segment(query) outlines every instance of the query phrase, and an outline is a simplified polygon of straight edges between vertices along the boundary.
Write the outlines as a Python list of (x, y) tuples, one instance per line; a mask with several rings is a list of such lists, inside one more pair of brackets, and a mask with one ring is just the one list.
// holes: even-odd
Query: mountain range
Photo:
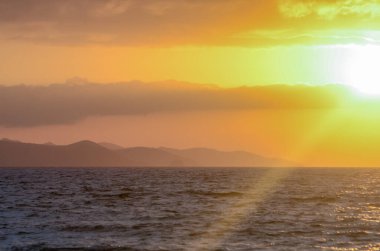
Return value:
[(97, 143), (90, 141), (82, 141), (67, 145), (56, 145), (51, 143), (41, 144), (25, 143), (6, 139), (0, 140), (0, 167), (257, 167), (292, 166), (294, 163), (278, 159), (268, 158), (247, 152), (241, 151), (235, 151), (229, 152), (203, 148), (194, 148), (182, 150), (162, 147), (158, 148), (140, 147), (125, 148), (111, 143)]

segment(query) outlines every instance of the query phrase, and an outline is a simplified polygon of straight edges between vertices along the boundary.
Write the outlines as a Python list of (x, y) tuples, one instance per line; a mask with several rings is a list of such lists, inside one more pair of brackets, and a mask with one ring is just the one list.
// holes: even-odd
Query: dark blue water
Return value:
[(27, 169), (18, 168), (4, 169), (0, 170), (0, 250), (295, 250), (380, 250), (380, 169), (208, 169), (174, 168), (170, 169), (128, 168), (91, 168), (75, 169), (71, 168)]

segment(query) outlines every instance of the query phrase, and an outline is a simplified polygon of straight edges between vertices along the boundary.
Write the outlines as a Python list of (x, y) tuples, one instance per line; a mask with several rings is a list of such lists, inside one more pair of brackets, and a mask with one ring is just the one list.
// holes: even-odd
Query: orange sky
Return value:
[[(380, 2), (375, 0), (219, 0), (33, 0), (3, 0), (0, 4), (0, 136), (34, 142), (70, 143), (82, 139), (112, 142), (127, 146), (207, 147), (246, 150), (265, 155), (284, 158), (315, 166), (378, 166), (380, 161), (375, 150), (380, 146), (377, 117), (380, 80), (377, 67), (380, 63)], [(340, 84), (344, 87), (335, 86), (326, 84)]]

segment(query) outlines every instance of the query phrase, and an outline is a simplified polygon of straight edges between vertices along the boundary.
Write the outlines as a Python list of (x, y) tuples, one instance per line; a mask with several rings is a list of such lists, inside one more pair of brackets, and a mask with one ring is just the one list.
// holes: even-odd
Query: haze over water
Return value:
[(0, 250), (265, 250), (380, 250), (380, 169), (300, 169), (220, 168), (51, 168), (38, 169), (15, 168), (0, 170)]

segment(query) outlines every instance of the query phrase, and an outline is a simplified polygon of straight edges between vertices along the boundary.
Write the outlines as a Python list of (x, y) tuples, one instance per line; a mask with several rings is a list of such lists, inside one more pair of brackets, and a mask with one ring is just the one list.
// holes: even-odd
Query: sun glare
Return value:
[(343, 69), (343, 77), (346, 84), (351, 86), (357, 89), (361, 92), (368, 95), (380, 95), (380, 46), (359, 46), (352, 49)]

